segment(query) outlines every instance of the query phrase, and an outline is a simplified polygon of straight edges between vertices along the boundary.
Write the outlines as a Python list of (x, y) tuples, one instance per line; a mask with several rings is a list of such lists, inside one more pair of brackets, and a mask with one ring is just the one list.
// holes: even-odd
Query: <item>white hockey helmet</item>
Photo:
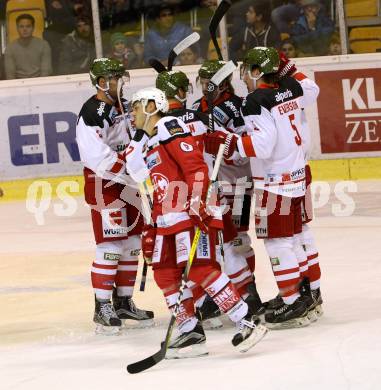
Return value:
[(157, 109), (155, 112), (150, 114), (151, 115), (155, 114), (159, 111), (163, 113), (168, 112), (169, 108), (169, 104), (164, 92), (157, 88), (153, 87), (149, 87), (140, 90), (133, 94), (131, 103), (133, 104), (136, 102), (141, 102), (143, 106), (143, 110), (146, 115), (149, 115), (147, 112), (146, 111), (146, 107), (149, 101), (152, 100), (154, 101)]

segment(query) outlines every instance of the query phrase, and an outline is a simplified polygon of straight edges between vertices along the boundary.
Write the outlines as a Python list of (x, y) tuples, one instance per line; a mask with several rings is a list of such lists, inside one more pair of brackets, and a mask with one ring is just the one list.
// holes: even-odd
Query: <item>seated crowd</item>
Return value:
[[(147, 67), (149, 58), (154, 57), (165, 63), (169, 51), (180, 41), (194, 31), (198, 31), (202, 37), (197, 44), (183, 52), (176, 61), (178, 65), (200, 64), (203, 59), (216, 57), (216, 53), (208, 50), (210, 38), (208, 28), (209, 20), (217, 5), (217, 0), (171, 1), (167, 3), (154, 0), (145, 2), (145, 8), (138, 8), (142, 2), (122, 0), (99, 0), (100, 18), (104, 54), (121, 60), (128, 69)], [(228, 47), (230, 59), (241, 60), (246, 49), (258, 46), (275, 46), (289, 57), (302, 57), (320, 55), (341, 55), (340, 38), (330, 14), (330, 0), (246, 0), (237, 2), (231, 8), (227, 16)], [(18, 38), (7, 44), (1, 59), (0, 75), (1, 79), (9, 79), (80, 73), (85, 73), (96, 56), (92, 21), (90, 0), (45, 0), (46, 8), (46, 23), (42, 39), (34, 36), (35, 19), (28, 12), (18, 15), (16, 21)], [(193, 12), (193, 19), (189, 17)]]

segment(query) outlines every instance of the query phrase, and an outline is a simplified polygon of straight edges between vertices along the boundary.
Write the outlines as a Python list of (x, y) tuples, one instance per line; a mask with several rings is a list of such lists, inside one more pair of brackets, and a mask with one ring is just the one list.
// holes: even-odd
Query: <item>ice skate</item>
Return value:
[(219, 329), (224, 326), (220, 318), (221, 314), (222, 314), (219, 308), (212, 298), (207, 295), (201, 307), (197, 308), (196, 313), (197, 318), (202, 322), (204, 329), (209, 330)]
[(119, 334), (122, 323), (118, 316), (115, 312), (114, 308), (110, 301), (102, 302), (95, 299), (95, 310), (93, 320), (96, 324), (95, 334), (111, 335), (115, 335)]
[(276, 297), (268, 301), (263, 303), (264, 306), (267, 314), (283, 306), (284, 303), (282, 298), (281, 297), (279, 293)]
[(259, 316), (263, 315), (265, 312), (265, 308), (258, 293), (256, 288), (255, 281), (253, 281), (253, 282), (249, 284), (247, 288), (247, 293), (248, 291), (249, 295), (245, 300), (245, 301), (248, 305), (250, 309), (251, 313), (255, 314)]
[(310, 323), (307, 314), (308, 313), (307, 306), (303, 298), (299, 297), (294, 303), (290, 305), (283, 303), (284, 305), (270, 313), (265, 314), (266, 326), (270, 329), (285, 329), (303, 327), (308, 326)]
[(115, 311), (125, 327), (134, 328), (141, 328), (152, 327), (154, 324), (154, 312), (137, 308), (133, 301), (131, 297), (127, 296), (121, 297), (117, 296), (116, 289), (114, 289), (113, 294), (113, 303)]
[(203, 356), (208, 355), (208, 352), (206, 348), (206, 339), (203, 327), (200, 321), (198, 321), (194, 329), (188, 332), (185, 332), (179, 335), (176, 339), (172, 341), (168, 347), (166, 355), (166, 359), (174, 359), (189, 358)]
[(235, 334), (232, 340), (233, 346), (242, 353), (247, 351), (257, 344), (266, 334), (268, 332), (268, 328), (262, 324), (260, 319), (258, 316), (251, 314), (249, 309), (249, 313), (237, 324), (238, 328), (238, 333)]
[(313, 310), (318, 318), (322, 316), (324, 312), (323, 313), (322, 304), (323, 302), (320, 290), (320, 288), (318, 288), (314, 290), (311, 290), (311, 295), (314, 302)]
[(317, 321), (318, 317), (315, 311), (315, 302), (312, 296), (312, 294), (308, 278), (304, 278), (300, 285), (300, 291), (301, 297), (304, 301), (306, 303), (307, 309), (307, 316), (311, 323)]

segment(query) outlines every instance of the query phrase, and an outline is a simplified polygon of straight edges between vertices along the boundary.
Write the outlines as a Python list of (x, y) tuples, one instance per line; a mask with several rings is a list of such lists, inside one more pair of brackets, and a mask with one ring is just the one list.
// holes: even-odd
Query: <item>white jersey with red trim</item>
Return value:
[[(249, 196), (252, 192), (251, 184), (252, 178), (252, 173), (249, 159), (238, 156), (231, 160), (226, 160), (222, 162), (218, 175), (222, 190), (224, 195), (231, 195), (247, 193)], [(224, 92), (214, 103), (213, 110), (213, 114), (216, 125), (214, 129), (218, 130), (218, 125), (230, 132), (240, 135), (246, 134), (245, 123), (240, 111), (243, 99), (229, 92)], [(193, 104), (194, 108), (203, 113), (208, 113), (208, 106), (206, 97), (202, 97)], [(237, 181), (243, 189), (236, 189)]]
[[(195, 137), (192, 136), (191, 132), (182, 120), (173, 116), (167, 116), (160, 119), (156, 125), (156, 134), (148, 139), (147, 144), (146, 162), (154, 188), (153, 205), (153, 219), (157, 226), (157, 232), (161, 235), (173, 234), (194, 226), (188, 212), (189, 207), (188, 200), (192, 197), (203, 195), (205, 198), (209, 182), (208, 168)], [(210, 227), (222, 228), (221, 212), (216, 203), (216, 196), (214, 196), (212, 209), (215, 219), (211, 222)]]
[(104, 179), (126, 184), (130, 182), (130, 178), (125, 171), (125, 163), (122, 153), (130, 141), (126, 128), (126, 123), (128, 123), (128, 118), (124, 118), (118, 111), (116, 107), (100, 100), (94, 96), (85, 102), (78, 116), (76, 130), (76, 139), (79, 149), (81, 160), (86, 168), (90, 169), (98, 176)]
[(245, 120), (246, 128), (251, 130), (251, 136), (242, 136), (238, 142), (238, 149), (241, 156), (246, 157), (255, 157), (262, 160), (261, 164), (263, 171), (263, 175), (257, 179), (255, 184), (257, 188), (265, 189), (271, 192), (290, 197), (304, 196), (305, 190), (305, 162), (304, 153), (300, 131), (303, 127), (303, 108), (316, 102), (319, 90), (315, 82), (300, 73), (294, 78), (288, 77), (284, 78), (278, 88), (271, 87), (264, 85), (248, 95), (243, 104), (241, 110)]

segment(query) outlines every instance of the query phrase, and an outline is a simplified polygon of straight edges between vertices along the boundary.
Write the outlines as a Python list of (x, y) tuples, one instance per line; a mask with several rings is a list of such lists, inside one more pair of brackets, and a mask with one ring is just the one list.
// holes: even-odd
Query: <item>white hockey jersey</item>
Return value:
[(279, 88), (271, 88), (264, 85), (248, 95), (243, 103), (241, 111), (244, 117), (246, 128), (251, 132), (250, 136), (242, 136), (238, 142), (238, 149), (241, 156), (246, 157), (255, 157), (262, 160), (259, 165), (263, 174), (256, 177), (255, 187), (261, 189), (265, 189), (271, 192), (290, 197), (304, 196), (305, 190), (305, 161), (302, 138), (300, 132), (303, 126), (303, 118), (304, 114), (302, 109), (316, 102), (319, 91), (318, 85), (300, 73), (292, 78), (288, 77), (283, 80)]
[(124, 184), (131, 183), (131, 180), (126, 173), (123, 153), (130, 140), (126, 128), (129, 123), (128, 116), (123, 117), (118, 111), (116, 107), (99, 100), (94, 96), (85, 102), (78, 116), (76, 130), (76, 139), (79, 149), (81, 160), (86, 168), (90, 169), (98, 176), (107, 180), (112, 180)]

